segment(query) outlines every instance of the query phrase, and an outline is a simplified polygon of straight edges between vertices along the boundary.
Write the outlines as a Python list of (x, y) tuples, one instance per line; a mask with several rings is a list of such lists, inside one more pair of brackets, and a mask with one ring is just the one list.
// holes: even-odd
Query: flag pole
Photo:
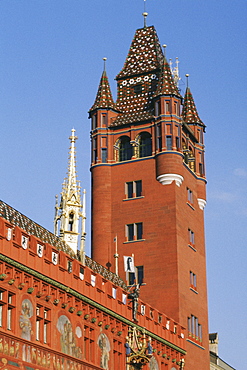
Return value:
[(114, 239), (115, 243), (115, 252), (114, 256), (115, 260), (115, 272), (117, 276), (118, 274), (118, 260), (119, 256), (117, 248), (117, 234)]

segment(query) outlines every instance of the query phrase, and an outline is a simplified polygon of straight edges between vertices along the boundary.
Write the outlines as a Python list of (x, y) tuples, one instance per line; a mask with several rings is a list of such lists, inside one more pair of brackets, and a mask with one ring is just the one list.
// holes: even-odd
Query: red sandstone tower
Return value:
[(115, 248), (114, 239), (117, 235), (119, 275), (133, 284), (134, 275), (124, 273), (123, 256), (134, 256), (136, 271), (135, 278), (140, 284), (143, 280), (147, 284), (141, 287), (141, 298), (186, 327), (187, 352), (186, 369), (192, 369), (209, 370), (208, 329), (208, 320), (203, 209), (206, 203), (205, 186), (204, 147), (203, 138), (205, 126), (199, 117), (189, 87), (183, 99), (175, 83), (169, 66), (164, 56), (154, 27), (145, 27), (136, 31), (123, 68), (116, 78), (118, 86), (118, 94), (116, 104), (113, 100), (107, 76), (104, 70), (100, 83), (95, 102), (89, 112), (92, 124), (92, 258), (112, 271), (115, 271)]

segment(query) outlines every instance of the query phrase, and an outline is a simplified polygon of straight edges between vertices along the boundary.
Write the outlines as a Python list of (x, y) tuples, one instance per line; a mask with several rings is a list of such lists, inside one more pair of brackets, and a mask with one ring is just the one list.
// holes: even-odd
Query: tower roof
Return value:
[(163, 59), (163, 54), (155, 28), (153, 26), (149, 26), (137, 30), (132, 41), (126, 60), (124, 66), (116, 78), (118, 80), (125, 77), (144, 73), (154, 71), (161, 68), (162, 63)]
[(184, 103), (182, 113), (182, 118), (185, 123), (190, 124), (198, 124), (204, 126), (205, 126), (201, 119), (200, 118), (197, 111), (193, 97), (189, 87), (187, 87), (186, 90), (184, 99)]
[(176, 95), (180, 97), (182, 97), (181, 96), (175, 83), (172, 75), (170, 67), (166, 59), (166, 57), (164, 57), (163, 65), (162, 68), (158, 84), (157, 90), (155, 94), (155, 96), (164, 95)]
[(113, 99), (107, 75), (105, 69), (102, 74), (102, 75), (97, 93), (95, 101), (93, 105), (89, 111), (90, 112), (96, 109), (101, 108), (112, 109), (116, 110), (116, 107)]

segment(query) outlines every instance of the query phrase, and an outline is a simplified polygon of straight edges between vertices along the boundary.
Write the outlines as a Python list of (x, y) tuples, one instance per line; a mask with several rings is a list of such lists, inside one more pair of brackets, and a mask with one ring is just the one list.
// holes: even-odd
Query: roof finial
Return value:
[(106, 62), (107, 58), (105, 57), (103, 58), (102, 58), (104, 62), (104, 73), (106, 70)]
[(188, 87), (189, 74), (186, 74), (185, 76), (187, 80), (187, 89)]
[(164, 56), (166, 59), (166, 49), (167, 45), (165, 44), (162, 45), (164, 52)]
[(146, 19), (148, 15), (148, 13), (146, 11), (146, 0), (144, 0), (144, 12), (142, 14), (144, 17), (144, 28), (148, 27), (147, 26), (146, 23)]

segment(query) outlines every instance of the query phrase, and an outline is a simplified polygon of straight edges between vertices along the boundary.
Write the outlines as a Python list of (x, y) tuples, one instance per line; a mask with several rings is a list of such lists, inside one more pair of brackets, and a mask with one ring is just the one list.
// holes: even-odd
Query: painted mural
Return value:
[(60, 340), (61, 352), (77, 358), (82, 358), (82, 353), (81, 348), (77, 345), (76, 341), (76, 337), (79, 338), (82, 336), (82, 332), (81, 327), (77, 326), (74, 334), (73, 330), (72, 325), (68, 317), (64, 315), (61, 315), (58, 320), (57, 323), (57, 328), (60, 333)]
[(28, 299), (24, 299), (22, 302), (21, 314), (19, 320), (19, 322), (21, 330), (21, 336), (22, 338), (27, 340), (31, 340), (31, 333), (32, 327), (30, 319), (33, 315), (33, 306), (30, 300)]
[(97, 342), (101, 350), (100, 365), (103, 369), (109, 370), (108, 364), (110, 359), (110, 343), (108, 338), (105, 333), (101, 333), (98, 338), (98, 340)]
[[(19, 320), (19, 324), (21, 331), (21, 337), (26, 340), (31, 340), (32, 326), (31, 320), (30, 319), (33, 315), (33, 306), (30, 300), (25, 298), (22, 302), (21, 313)], [(25, 361), (30, 362), (31, 360), (31, 348), (30, 346), (25, 344), (22, 348), (22, 359)]]
[(150, 370), (159, 370), (159, 366), (157, 360), (156, 361), (155, 357), (152, 357), (150, 361), (149, 366)]

